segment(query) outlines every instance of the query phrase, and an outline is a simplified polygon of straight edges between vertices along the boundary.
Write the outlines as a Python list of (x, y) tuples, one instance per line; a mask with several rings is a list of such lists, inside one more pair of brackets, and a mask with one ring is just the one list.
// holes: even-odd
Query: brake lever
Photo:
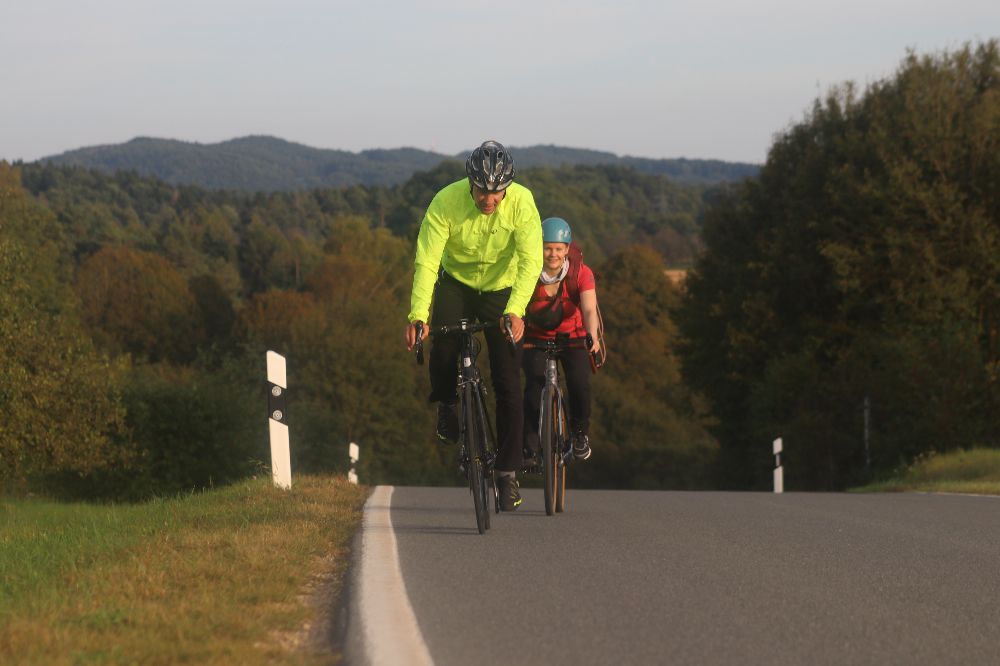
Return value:
[(587, 332), (586, 337), (586, 342), (588, 354), (592, 371), (592, 374), (596, 374), (597, 370), (600, 366), (598, 360), (598, 356), (595, 352), (591, 351), (593, 347), (593, 338), (591, 334)]
[(415, 349), (416, 361), (418, 365), (424, 365), (423, 344), (422, 340), (423, 336), (423, 322), (416, 322), (415, 325), (416, 339), (414, 347)]
[(504, 326), (505, 331), (509, 342), (511, 346), (512, 353), (516, 351), (516, 345), (514, 338), (511, 318), (510, 315), (505, 313), (503, 316)]

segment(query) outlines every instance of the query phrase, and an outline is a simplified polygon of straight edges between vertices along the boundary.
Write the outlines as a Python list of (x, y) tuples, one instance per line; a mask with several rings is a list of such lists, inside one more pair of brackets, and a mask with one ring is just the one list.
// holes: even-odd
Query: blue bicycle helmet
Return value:
[(543, 242), (554, 242), (571, 243), (572, 239), (572, 235), (570, 226), (564, 219), (556, 217), (551, 217), (546, 219), (542, 222), (543, 238)]

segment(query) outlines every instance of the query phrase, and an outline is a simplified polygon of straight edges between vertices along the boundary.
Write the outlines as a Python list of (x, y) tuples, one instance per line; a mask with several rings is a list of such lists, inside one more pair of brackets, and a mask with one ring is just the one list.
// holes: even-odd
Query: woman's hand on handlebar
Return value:
[[(524, 333), (524, 321), (518, 316), (511, 313), (507, 313), (500, 318), (500, 324), (509, 340), (515, 344), (520, 341)], [(507, 330), (506, 325), (508, 318), (510, 322), (510, 331)]]
[(407, 348), (407, 351), (412, 351), (417, 341), (417, 325), (420, 324), (421, 331), (420, 338), (421, 342), (427, 338), (429, 334), (429, 328), (421, 322), (416, 321), (409, 324), (408, 325), (405, 332), (405, 340)]
[(593, 355), (599, 355), (601, 350), (601, 346), (599, 341), (595, 338), (591, 338), (587, 340), (592, 343), (589, 348), (589, 352)]

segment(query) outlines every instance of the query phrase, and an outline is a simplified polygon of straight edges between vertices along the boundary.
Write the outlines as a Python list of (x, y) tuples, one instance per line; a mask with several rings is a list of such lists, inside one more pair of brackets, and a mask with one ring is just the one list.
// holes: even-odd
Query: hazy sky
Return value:
[(850, 80), (862, 85), (892, 75), (909, 47), (923, 53), (960, 48), (965, 42), (1000, 37), (1000, 0), (576, 0), (572, 2), (415, 0), (0, 0), (0, 158), (31, 160), (82, 146), (122, 142), (140, 135), (210, 143), (250, 134), (267, 134), (317, 147), (352, 150), (409, 146), (455, 154), (491, 137), (513, 146), (548, 144), (605, 150), (622, 155), (705, 158), (762, 162), (774, 134), (800, 118), (815, 98), (833, 85)]

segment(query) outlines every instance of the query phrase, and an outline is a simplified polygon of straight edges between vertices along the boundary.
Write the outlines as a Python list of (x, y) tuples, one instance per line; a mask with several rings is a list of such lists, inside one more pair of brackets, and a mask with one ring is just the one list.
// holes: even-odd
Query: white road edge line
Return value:
[(364, 651), (370, 663), (377, 666), (396, 665), (432, 666), (433, 662), (418, 625), (406, 591), (399, 564), (396, 542), (390, 512), (393, 486), (377, 486), (365, 504), (362, 528), (362, 553), (360, 577), (360, 610)]

